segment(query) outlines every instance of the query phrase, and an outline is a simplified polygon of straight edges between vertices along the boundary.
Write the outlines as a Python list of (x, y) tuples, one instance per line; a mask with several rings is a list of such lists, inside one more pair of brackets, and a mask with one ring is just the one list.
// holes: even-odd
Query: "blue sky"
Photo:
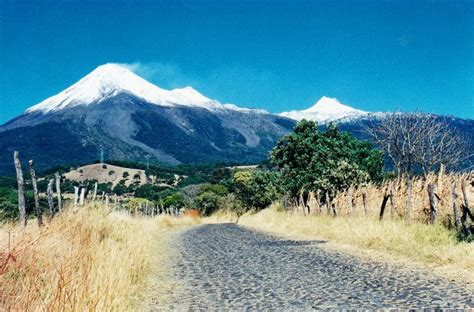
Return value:
[(371, 111), (401, 110), (410, 111), (416, 110), (474, 118), (474, 1), (300, 1), (68, 1), (44, 1), (0, 0), (0, 123), (7, 121), (31, 106), (71, 85), (99, 65), (109, 62), (134, 64), (140, 74), (165, 89), (190, 85), (209, 97), (247, 107), (261, 107), (273, 112), (307, 108), (323, 95), (337, 98), (342, 102), (360, 109)]

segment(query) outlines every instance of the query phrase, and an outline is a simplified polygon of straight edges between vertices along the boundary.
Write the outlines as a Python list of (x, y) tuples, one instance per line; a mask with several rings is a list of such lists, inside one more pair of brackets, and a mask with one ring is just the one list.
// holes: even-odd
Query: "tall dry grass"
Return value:
[(42, 228), (38, 228), (35, 222), (30, 222), (26, 228), (11, 224), (2, 226), (0, 230), (0, 306), (7, 310), (130, 310), (137, 309), (148, 294), (148, 275), (153, 272), (155, 253), (166, 254), (169, 246), (157, 243), (168, 229), (174, 227), (176, 222), (171, 217), (143, 218), (133, 218), (126, 214), (112, 213), (103, 207), (91, 204), (76, 211), (70, 209), (54, 218), (51, 223)]

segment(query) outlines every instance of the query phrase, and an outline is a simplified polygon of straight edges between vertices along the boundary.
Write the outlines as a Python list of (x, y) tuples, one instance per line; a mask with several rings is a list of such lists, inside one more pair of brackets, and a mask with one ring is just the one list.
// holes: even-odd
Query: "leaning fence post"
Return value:
[(61, 178), (58, 172), (56, 172), (55, 175), (56, 185), (56, 189), (58, 205), (58, 209), (61, 213), (62, 209), (62, 205), (61, 190), (60, 186), (61, 180)]
[(14, 151), (14, 162), (16, 171), (18, 188), (18, 202), (19, 214), (20, 224), (27, 225), (26, 210), (25, 204), (24, 187), (24, 182), (23, 173), (21, 168), (21, 164), (19, 159), (19, 155), (18, 151)]
[(438, 212), (437, 209), (437, 205), (438, 199), (436, 194), (435, 193), (435, 187), (432, 183), (428, 184), (428, 190), (430, 206), (430, 224), (434, 224), (436, 220)]
[(381, 205), (379, 217), (380, 222), (381, 221), (382, 221), (385, 210), (386, 205), (389, 198), (389, 196), (386, 192), (385, 194)]
[(33, 160), (30, 160), (29, 163), (30, 173), (32, 181), (32, 185), (34, 193), (35, 209), (35, 213), (37, 217), (38, 225), (41, 226), (43, 225), (42, 214), (39, 201), (39, 195), (38, 191), (36, 174), (34, 168), (34, 164)]
[(453, 205), (453, 212), (454, 222), (456, 229), (460, 227), (460, 223), (458, 211), (458, 195), (456, 189), (456, 183), (454, 179), (452, 182), (452, 187)]
[(54, 213), (54, 209), (53, 190), (53, 185), (55, 181), (54, 179), (50, 179), (47, 188), (47, 194), (49, 209), (49, 220), (50, 222), (53, 217)]

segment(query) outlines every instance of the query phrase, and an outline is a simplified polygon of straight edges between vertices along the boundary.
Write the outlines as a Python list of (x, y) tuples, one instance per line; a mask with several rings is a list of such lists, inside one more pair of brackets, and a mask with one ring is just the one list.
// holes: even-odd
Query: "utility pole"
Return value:
[(104, 162), (104, 152), (103, 148), (100, 148), (100, 163), (103, 164)]

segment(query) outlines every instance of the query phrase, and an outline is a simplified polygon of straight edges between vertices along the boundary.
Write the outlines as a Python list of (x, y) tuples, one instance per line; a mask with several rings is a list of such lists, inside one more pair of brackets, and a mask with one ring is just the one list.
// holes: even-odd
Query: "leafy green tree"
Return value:
[(234, 173), (234, 181), (237, 197), (247, 209), (254, 209), (258, 210), (263, 209), (270, 205), (278, 197), (277, 178), (277, 173), (270, 171), (262, 171), (258, 170), (256, 171), (238, 171)]
[(115, 193), (115, 194), (120, 196), (121, 195), (125, 194), (127, 192), (127, 188), (124, 184), (120, 183), (118, 183), (113, 189), (113, 193)]
[(164, 208), (171, 207), (180, 208), (184, 207), (185, 203), (183, 194), (179, 193), (181, 192), (177, 192), (163, 198), (161, 202)]
[(336, 192), (348, 188), (349, 186), (372, 180), (378, 180), (382, 178), (383, 170), (383, 160), (381, 151), (373, 149), (370, 142), (358, 140), (346, 132), (341, 132), (336, 124), (330, 124), (326, 131), (320, 131), (314, 121), (301, 120), (296, 126), (293, 132), (285, 136), (277, 142), (277, 146), (270, 152), (270, 161), (279, 168), (281, 175), (281, 185), (284, 192), (297, 199), (301, 193), (306, 196), (310, 191), (317, 190), (328, 192), (331, 196)]
[(209, 191), (205, 191), (197, 196), (195, 200), (195, 204), (198, 209), (200, 210), (202, 215), (209, 215), (216, 211), (220, 208), (221, 202), (223, 197), (213, 192)]

